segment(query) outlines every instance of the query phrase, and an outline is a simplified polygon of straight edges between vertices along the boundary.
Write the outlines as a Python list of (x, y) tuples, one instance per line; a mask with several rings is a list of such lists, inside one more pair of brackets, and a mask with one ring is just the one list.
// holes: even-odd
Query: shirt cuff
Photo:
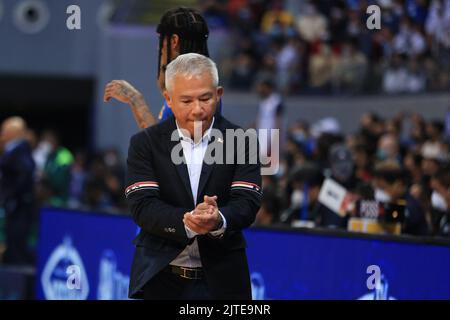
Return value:
[(186, 233), (188, 238), (191, 239), (198, 235), (198, 233), (195, 233), (197, 232), (191, 230), (189, 227), (185, 226)]
[[(185, 230), (188, 238), (191, 239), (198, 235), (198, 233), (197, 233), (189, 228), (189, 227), (185, 225)], [(191, 215), (193, 211), (191, 211), (190, 213)]]
[(219, 210), (219, 213), (222, 219), (223, 223), (221, 228), (217, 230), (209, 232), (212, 236), (217, 237), (223, 235), (224, 231), (225, 232), (227, 225), (226, 219), (225, 218), (221, 212)]

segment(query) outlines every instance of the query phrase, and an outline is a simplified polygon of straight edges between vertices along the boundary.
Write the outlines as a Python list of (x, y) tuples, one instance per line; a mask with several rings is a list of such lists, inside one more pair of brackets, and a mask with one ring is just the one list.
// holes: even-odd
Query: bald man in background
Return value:
[(32, 152), (29, 144), (26, 139), (27, 131), (27, 126), (24, 120), (18, 116), (5, 119), (1, 126), (0, 135), (0, 142), (2, 153), (0, 156), (0, 206), (4, 208), (5, 212), (6, 249), (2, 261), (7, 264), (24, 265), (33, 263), (33, 256), (28, 247), (28, 241), (33, 221), (35, 207), (34, 206), (34, 191), (33, 193), (35, 163), (32, 157)]

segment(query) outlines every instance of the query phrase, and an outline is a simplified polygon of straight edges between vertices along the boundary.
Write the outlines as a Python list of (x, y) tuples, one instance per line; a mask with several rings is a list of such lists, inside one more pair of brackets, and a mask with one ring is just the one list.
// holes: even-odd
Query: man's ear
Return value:
[(166, 101), (169, 108), (172, 109), (172, 105), (171, 107), (172, 101), (170, 95), (169, 95), (167, 90), (164, 90), (163, 95)]
[(217, 88), (217, 92), (216, 90), (219, 99), (221, 98), (224, 92), (224, 88), (222, 86), (218, 86)]

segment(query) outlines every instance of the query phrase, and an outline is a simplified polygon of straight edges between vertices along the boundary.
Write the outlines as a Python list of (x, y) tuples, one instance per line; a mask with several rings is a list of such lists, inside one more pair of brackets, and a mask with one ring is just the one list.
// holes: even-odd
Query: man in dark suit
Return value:
[(248, 140), (227, 134), (239, 128), (214, 112), (224, 89), (218, 86), (217, 68), (209, 58), (195, 53), (187, 53), (179, 56), (168, 65), (166, 72), (166, 85), (165, 98), (174, 115), (160, 124), (147, 128), (132, 137), (129, 146), (126, 197), (134, 220), (141, 230), (135, 241), (136, 249), (131, 272), (129, 298), (160, 299), (252, 299), (248, 265), (245, 250), (246, 245), (242, 230), (253, 223), (261, 202), (261, 177), (256, 134), (249, 134)]
[(4, 151), (0, 157), (0, 205), (4, 207), (5, 212), (6, 250), (3, 257), (3, 263), (20, 265), (33, 263), (33, 258), (28, 248), (28, 242), (33, 222), (34, 204), (34, 196), (33, 192), (34, 178), (34, 171), (35, 165), (32, 156), (30, 147), (28, 143), (25, 139), (26, 129), (26, 125), (24, 120), (18, 117), (11, 117), (4, 121), (1, 128), (0, 141)]

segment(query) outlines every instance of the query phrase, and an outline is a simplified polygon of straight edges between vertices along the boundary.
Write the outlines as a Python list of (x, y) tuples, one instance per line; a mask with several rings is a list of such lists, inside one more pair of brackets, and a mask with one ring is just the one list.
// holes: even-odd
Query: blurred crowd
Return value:
[[(383, 205), (386, 211), (391, 203), (402, 206), (401, 233), (422, 236), (450, 236), (450, 113), (441, 120), (426, 120), (422, 115), (402, 113), (390, 118), (383, 118), (375, 113), (368, 113), (361, 116), (359, 131), (346, 135), (337, 120), (330, 117), (311, 123), (299, 119), (284, 131), (285, 123), (283, 100), (273, 81), (266, 79), (257, 85), (260, 102), (253, 126), (258, 129), (281, 129), (281, 144), (278, 170), (276, 175), (263, 175), (263, 202), (254, 225), (305, 226), (349, 230), (349, 220), (359, 215), (357, 206), (340, 213), (329, 208), (319, 197), (325, 181), (332, 179), (352, 195), (353, 201), (372, 200)], [(1, 127), (0, 180), (0, 202), (6, 218), (5, 230), (7, 242), (13, 243), (4, 255), (4, 259), (26, 264), (33, 260), (32, 256), (25, 255), (27, 238), (36, 226), (38, 209), (43, 206), (60, 207), (98, 212), (127, 213), (124, 194), (125, 159), (116, 149), (108, 149), (91, 155), (83, 150), (69, 150), (54, 131), (46, 130), (37, 134), (19, 117), (5, 119)], [(275, 159), (270, 140), (260, 140), (261, 153)]]
[(117, 212), (126, 210), (123, 196), (125, 173), (125, 165), (117, 149), (110, 149), (88, 154), (86, 150), (70, 150), (62, 144), (57, 133), (51, 130), (45, 130), (38, 137), (33, 131), (28, 130), (28, 138), (32, 147), (32, 155), (36, 165), (35, 175), (36, 195), (39, 206), (66, 207), (72, 209), (79, 209), (95, 211)]
[[(116, 149), (111, 149), (89, 154), (84, 150), (70, 150), (64, 146), (57, 132), (50, 130), (44, 130), (38, 134), (32, 129), (27, 127), (26, 122), (20, 117), (7, 118), (3, 123), (0, 138), (0, 208), (4, 208), (6, 221), (5, 229), (6, 237), (16, 237), (7, 233), (19, 231), (16, 238), (24, 238), (32, 232), (36, 232), (37, 215), (38, 209), (45, 206), (107, 212), (126, 212), (123, 194), (125, 174), (125, 165)], [(29, 257), (12, 258), (13, 261), (29, 261)], [(17, 250), (23, 252), (26, 250)]]
[[(239, 90), (248, 90), (261, 78), (269, 75), (275, 79), (279, 90), (284, 94), (349, 94), (386, 92), (390, 94), (448, 90), (450, 86), (450, 0), (290, 0), (278, 1), (256, 0), (207, 0), (199, 2), (211, 30), (225, 30), (232, 34), (230, 44), (221, 46), (220, 70), (229, 87)], [(380, 9), (380, 29), (371, 30), (366, 26), (370, 15), (366, 11), (369, 5), (377, 5)]]
[[(279, 168), (278, 174), (263, 176), (263, 204), (257, 216), (256, 225), (301, 225), (348, 230), (350, 220), (359, 214), (362, 201), (377, 201), (389, 212), (389, 204), (399, 204), (403, 209), (404, 216), (401, 222), (401, 233), (414, 235), (450, 236), (450, 119), (429, 120), (418, 114), (399, 114), (391, 118), (384, 118), (375, 113), (364, 114), (360, 120), (360, 130), (346, 135), (337, 120), (329, 117), (312, 124), (300, 119), (287, 129), (282, 96), (293, 94), (351, 94), (384, 92), (389, 94), (443, 91), (450, 89), (450, 0), (292, 0), (278, 1), (256, 0), (200, 0), (203, 13), (211, 30), (225, 30), (231, 37), (230, 42), (222, 46), (218, 62), (222, 82), (232, 89), (249, 91), (255, 88), (260, 98), (258, 112), (252, 126), (258, 129), (281, 129)], [(0, 216), (5, 218), (4, 234), (8, 243), (3, 262), (30, 263), (34, 258), (27, 248), (28, 237), (36, 225), (38, 209), (45, 206), (118, 213), (127, 212), (124, 196), (125, 158), (115, 148), (94, 152), (67, 149), (57, 132), (48, 129), (37, 133), (18, 117), (11, 117), (2, 122), (0, 137)], [(356, 204), (344, 212), (334, 212), (319, 199), (322, 186), (331, 178), (348, 192)], [(370, 30), (365, 24), (370, 16), (365, 10), (373, 3), (381, 8), (381, 29)], [(260, 140), (262, 154), (272, 156), (269, 140)]]
[(4, 220), (4, 228), (1, 232), (6, 243), (6, 251), (1, 254), (3, 263), (18, 264), (31, 264), (35, 258), (30, 246), (31, 238), (36, 237), (39, 207), (57, 207), (99, 212), (126, 213), (126, 207), (123, 194), (125, 174), (125, 165), (117, 150), (110, 149), (90, 154), (83, 150), (69, 150), (62, 142), (58, 133), (52, 130), (44, 130), (38, 134), (31, 128), (27, 127), (25, 120), (19, 117), (9, 117), (2, 123), (0, 135), (0, 210), (1, 216)]
[[(414, 235), (450, 236), (450, 122), (447, 115), (441, 119), (427, 120), (420, 114), (412, 113), (402, 113), (390, 118), (383, 118), (375, 113), (366, 113), (361, 117), (359, 128), (355, 133), (346, 134), (338, 121), (330, 116), (313, 123), (309, 123), (300, 119), (290, 126), (285, 134), (286, 139), (280, 150), (279, 170), (276, 175), (263, 176), (263, 204), (256, 221), (256, 225), (310, 226), (351, 230), (349, 222), (353, 218), (369, 217), (360, 204), (376, 203), (377, 207), (372, 218), (381, 223), (396, 222), (400, 228), (398, 233)], [(271, 129), (283, 129), (275, 124), (283, 123), (283, 102), (274, 98), (278, 93), (274, 89), (269, 94), (261, 95), (258, 117), (266, 115), (273, 118)], [(342, 202), (342, 206), (347, 205), (342, 212), (334, 210), (320, 196), (325, 181), (331, 179), (346, 191), (346, 198)], [(272, 110), (277, 110), (268, 115), (266, 107), (273, 100)], [(276, 162), (276, 156), (271, 159)]]

